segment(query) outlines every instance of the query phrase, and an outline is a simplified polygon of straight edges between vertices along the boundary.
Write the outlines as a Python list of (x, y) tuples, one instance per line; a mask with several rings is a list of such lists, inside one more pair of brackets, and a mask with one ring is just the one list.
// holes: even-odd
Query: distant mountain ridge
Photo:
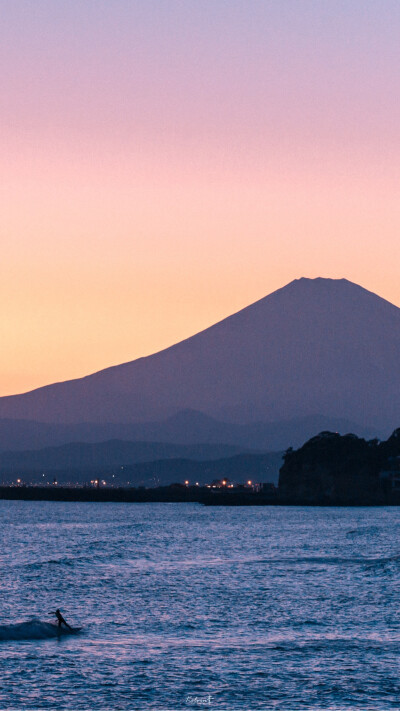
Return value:
[[(24, 484), (45, 485), (52, 484), (54, 479), (60, 484), (88, 484), (94, 479), (103, 480), (115, 487), (128, 486), (156, 486), (177, 483), (183, 484), (187, 480), (192, 484), (209, 484), (215, 479), (226, 477), (237, 483), (243, 483), (249, 480), (278, 483), (279, 470), (283, 462), (281, 452), (259, 453), (245, 453), (215, 458), (194, 458), (174, 457), (172, 449), (167, 447), (165, 451), (169, 458), (160, 458), (148, 459), (149, 452), (140, 445), (127, 447), (126, 443), (112, 441), (90, 446), (77, 444), (43, 450), (35, 453), (26, 452), (18, 453), (6, 453), (0, 456), (0, 485), (15, 483), (18, 477)], [(206, 450), (194, 452), (188, 448), (187, 454), (206, 454)], [(158, 449), (160, 455), (163, 449)], [(211, 448), (207, 454), (212, 454)]]
[(226, 445), (209, 445), (205, 444), (181, 445), (153, 442), (128, 442), (117, 440), (104, 441), (106, 442), (92, 443), (77, 442), (31, 451), (8, 451), (0, 453), (0, 471), (11, 470), (18, 472), (31, 471), (44, 468), (54, 470), (104, 468), (108, 466), (116, 466), (141, 462), (152, 462), (160, 460), (183, 458), (195, 460), (210, 460), (233, 456), (243, 452), (243, 448)]
[(298, 447), (315, 434), (323, 430), (337, 431), (343, 434), (351, 432), (370, 439), (383, 434), (375, 429), (362, 427), (347, 420), (317, 416), (313, 416), (271, 423), (256, 422), (242, 425), (234, 423), (222, 422), (198, 412), (186, 409), (165, 420), (154, 422), (125, 424), (121, 423), (105, 423), (51, 424), (22, 420), (0, 420), (0, 452), (10, 451), (35, 450), (76, 442), (96, 443), (116, 439), (132, 442), (148, 442), (167, 443), (177, 445), (194, 445), (201, 442), (205, 445), (224, 446), (230, 445), (236, 448), (268, 451), (279, 451), (290, 447)]
[(323, 417), (349, 420), (363, 426), (386, 431), (394, 429), (400, 422), (400, 309), (374, 294), (346, 280), (304, 279), (295, 281), (200, 333), (154, 355), (107, 369), (81, 379), (50, 385), (25, 394), (0, 398), (0, 418), (36, 420), (51, 423), (134, 423), (166, 419), (188, 408), (217, 419), (243, 424), (256, 421), (270, 422), (315, 416), (317, 412)]

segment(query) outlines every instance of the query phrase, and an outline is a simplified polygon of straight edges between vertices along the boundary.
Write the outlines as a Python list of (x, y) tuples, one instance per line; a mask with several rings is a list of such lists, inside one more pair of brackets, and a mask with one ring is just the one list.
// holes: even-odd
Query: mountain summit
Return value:
[(87, 422), (135, 422), (162, 419), (189, 408), (220, 419), (241, 422), (285, 420), (317, 414), (348, 419), (363, 425), (390, 429), (400, 425), (400, 309), (369, 291), (344, 279), (300, 278), (205, 330), (156, 354), (104, 370), (80, 379), (53, 384), (24, 394), (0, 398), (0, 417), (68, 423)]

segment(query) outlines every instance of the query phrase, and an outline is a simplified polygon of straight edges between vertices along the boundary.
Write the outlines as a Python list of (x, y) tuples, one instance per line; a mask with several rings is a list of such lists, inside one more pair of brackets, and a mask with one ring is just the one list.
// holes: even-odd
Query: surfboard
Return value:
[(60, 635), (69, 634), (75, 634), (80, 632), (83, 628), (81, 627), (70, 628), (64, 627), (60, 627), (62, 628), (57, 628), (58, 632)]

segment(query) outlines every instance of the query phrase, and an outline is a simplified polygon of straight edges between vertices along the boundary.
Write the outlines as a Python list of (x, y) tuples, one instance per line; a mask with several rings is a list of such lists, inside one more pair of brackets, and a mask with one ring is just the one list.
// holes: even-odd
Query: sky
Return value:
[(0, 395), (15, 394), (53, 382), (81, 376), (158, 351), (193, 334), (300, 277), (346, 277), (400, 306), (400, 3), (396, 0), (78, 0), (0, 0)]

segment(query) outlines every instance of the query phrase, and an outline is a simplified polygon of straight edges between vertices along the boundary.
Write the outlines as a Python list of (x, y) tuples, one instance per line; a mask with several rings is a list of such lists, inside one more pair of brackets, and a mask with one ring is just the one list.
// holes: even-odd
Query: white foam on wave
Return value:
[(20, 623), (4, 625), (0, 625), (0, 641), (27, 640), (34, 640), (56, 638), (61, 635), (74, 633), (74, 630), (70, 630), (62, 627), (60, 629), (57, 625), (50, 623), (41, 621), (40, 619), (34, 618), (33, 619)]

